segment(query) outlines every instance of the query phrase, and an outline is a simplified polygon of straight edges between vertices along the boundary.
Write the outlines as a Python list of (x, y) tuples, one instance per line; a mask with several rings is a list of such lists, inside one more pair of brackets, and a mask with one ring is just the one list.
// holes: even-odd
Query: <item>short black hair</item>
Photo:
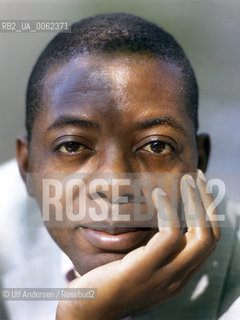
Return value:
[(194, 125), (196, 132), (198, 128), (198, 87), (195, 75), (191, 65), (183, 50), (174, 38), (174, 37), (155, 24), (140, 17), (129, 14), (121, 13), (112, 13), (110, 14), (101, 14), (86, 18), (72, 24), (70, 33), (61, 32), (54, 37), (45, 48), (36, 62), (31, 73), (28, 83), (26, 97), (26, 127), (29, 141), (30, 143), (34, 120), (41, 110), (44, 77), (51, 66), (59, 65), (68, 61), (75, 56), (86, 53), (92, 54), (105, 53), (109, 53), (124, 50), (132, 52), (141, 52), (158, 57), (166, 62), (173, 63), (181, 68), (184, 76), (184, 90), (186, 101), (187, 112)]

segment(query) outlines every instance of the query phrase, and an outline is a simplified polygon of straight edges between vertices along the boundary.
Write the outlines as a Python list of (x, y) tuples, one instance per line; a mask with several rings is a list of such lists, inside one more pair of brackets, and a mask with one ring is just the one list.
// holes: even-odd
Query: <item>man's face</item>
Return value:
[[(103, 56), (80, 56), (61, 66), (50, 68), (44, 82), (42, 109), (34, 124), (28, 162), (28, 171), (36, 173), (60, 173), (63, 179), (74, 173), (85, 173), (85, 180), (86, 186), (92, 178), (91, 173), (111, 174), (116, 177), (125, 173), (136, 173), (147, 179), (151, 179), (147, 173), (169, 174), (169, 178), (164, 185), (164, 190), (168, 196), (171, 188), (171, 174), (194, 172), (197, 167), (197, 150), (193, 124), (187, 115), (183, 88), (184, 84), (181, 70), (176, 66), (142, 54), (119, 53)], [(146, 243), (158, 229), (152, 228), (125, 229), (119, 230), (111, 219), (107, 222), (110, 227), (104, 231), (91, 231), (89, 219), (82, 222), (72, 222), (64, 221), (65, 228), (49, 227), (48, 229), (52, 237), (71, 259), (79, 273), (83, 274), (92, 269), (108, 262), (122, 258), (127, 252)], [(111, 191), (102, 191), (96, 195), (111, 205)], [(35, 183), (35, 196), (41, 203), (41, 177)], [(126, 187), (122, 189), (121, 194), (131, 195), (131, 190)], [(94, 202), (89, 192), (87, 206)], [(130, 214), (132, 209), (130, 202), (127, 209)], [(107, 182), (111, 188), (111, 178)], [(76, 191), (73, 201), (78, 197)]]

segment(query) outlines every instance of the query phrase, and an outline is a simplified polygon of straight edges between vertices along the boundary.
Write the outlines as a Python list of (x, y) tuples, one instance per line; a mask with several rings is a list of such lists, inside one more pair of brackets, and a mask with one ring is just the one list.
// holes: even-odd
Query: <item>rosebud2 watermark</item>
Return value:
[[(45, 224), (50, 227), (65, 226), (71, 225), (71, 223), (89, 223), (97, 225), (105, 221), (109, 221), (116, 222), (119, 227), (125, 226), (157, 227), (157, 213), (162, 221), (167, 221), (172, 218), (166, 211), (159, 196), (158, 211), (154, 205), (151, 194), (154, 188), (160, 188), (165, 195), (165, 190), (177, 213), (182, 223), (186, 222), (186, 213), (181, 199), (180, 186), (179, 188), (181, 177), (185, 174), (173, 173), (163, 173), (145, 174), (144, 178), (139, 174), (126, 173), (122, 174), (117, 179), (114, 175), (108, 174), (85, 174), (77, 173), (69, 175), (65, 174), (44, 174), (33, 173), (28, 176), (33, 193), (38, 194), (38, 202), (42, 212), (42, 218)], [(224, 198), (226, 189), (224, 182), (220, 179), (213, 178), (206, 183), (206, 193), (212, 194), (215, 188), (217, 192), (206, 211), (206, 227), (209, 221), (225, 221), (225, 215), (220, 214), (216, 214), (216, 208), (221, 203)], [(194, 226), (194, 221), (197, 221), (198, 212), (191, 212), (187, 218)]]

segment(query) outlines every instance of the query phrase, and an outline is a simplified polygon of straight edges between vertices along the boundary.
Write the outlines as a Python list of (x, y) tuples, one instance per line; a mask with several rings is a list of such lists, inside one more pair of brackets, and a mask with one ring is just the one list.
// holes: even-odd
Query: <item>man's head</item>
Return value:
[(43, 85), (45, 77), (50, 68), (62, 65), (74, 57), (88, 54), (92, 55), (107, 54), (122, 52), (140, 53), (150, 57), (157, 57), (163, 61), (173, 64), (181, 68), (184, 80), (181, 89), (184, 93), (186, 101), (186, 110), (193, 123), (196, 131), (198, 127), (198, 87), (194, 72), (188, 59), (182, 49), (171, 35), (156, 25), (146, 20), (139, 17), (127, 14), (106, 14), (87, 18), (73, 24), (71, 29), (71, 33), (60, 33), (49, 43), (40, 56), (34, 67), (28, 83), (26, 107), (26, 125), (29, 137), (31, 139), (31, 133), (35, 118), (42, 108), (43, 90)]
[[(209, 141), (206, 135), (196, 136), (198, 124), (197, 119), (198, 93), (196, 80), (190, 64), (181, 48), (170, 35), (155, 25), (138, 17), (122, 14), (96, 16), (83, 20), (73, 25), (72, 34), (58, 34), (43, 51), (35, 66), (28, 84), (27, 103), (27, 120), (28, 140), (20, 137), (17, 144), (17, 156), (22, 176), (26, 181), (26, 172), (41, 173), (34, 181), (34, 195), (42, 208), (42, 181), (41, 174), (54, 173), (63, 173), (63, 182), (74, 173), (86, 173), (85, 186), (90, 184), (93, 173), (103, 173), (117, 175), (128, 173), (139, 174), (149, 180), (148, 173), (167, 174), (164, 190), (170, 196), (172, 176), (180, 173), (196, 171), (197, 167), (206, 170), (209, 148)], [(153, 228), (141, 229), (126, 236), (102, 236), (89, 230), (90, 223), (89, 219), (73, 222), (66, 219), (62, 228), (49, 228), (49, 232), (57, 243), (69, 256), (80, 273), (84, 273), (104, 263), (118, 259), (134, 248), (146, 243), (157, 230)], [(111, 189), (112, 180), (107, 179), (108, 188), (96, 194), (110, 205), (112, 201)], [(107, 223), (107, 232), (116, 234), (120, 232), (116, 222), (109, 219)], [(89, 189), (86, 201), (88, 207), (98, 207), (94, 202), (95, 193)], [(127, 195), (129, 200), (133, 196), (131, 186), (121, 188), (121, 195)], [(132, 213), (132, 204), (130, 200), (123, 208), (123, 212)], [(72, 200), (74, 206), (79, 204), (79, 195), (75, 190)], [(64, 196), (61, 198), (64, 216), (67, 215)]]

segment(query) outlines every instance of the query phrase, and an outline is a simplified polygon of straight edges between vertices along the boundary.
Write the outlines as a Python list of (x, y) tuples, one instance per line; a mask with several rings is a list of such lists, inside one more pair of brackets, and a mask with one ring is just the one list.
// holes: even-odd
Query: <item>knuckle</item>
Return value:
[(182, 282), (174, 292), (174, 296), (178, 295), (182, 292), (186, 285), (187, 284), (182, 284)]
[(213, 240), (210, 233), (208, 232), (202, 232), (204, 233), (200, 233), (198, 237), (198, 243), (201, 247), (201, 248), (205, 249), (203, 248), (208, 248), (212, 246), (213, 244)]
[(167, 289), (168, 293), (175, 293), (179, 288), (181, 284), (181, 282), (177, 281), (179, 282), (175, 282), (170, 285), (169, 285)]
[(180, 228), (166, 228), (166, 230), (164, 232), (165, 236), (165, 240), (169, 242), (171, 244), (177, 244), (180, 240), (182, 238), (182, 234)]

